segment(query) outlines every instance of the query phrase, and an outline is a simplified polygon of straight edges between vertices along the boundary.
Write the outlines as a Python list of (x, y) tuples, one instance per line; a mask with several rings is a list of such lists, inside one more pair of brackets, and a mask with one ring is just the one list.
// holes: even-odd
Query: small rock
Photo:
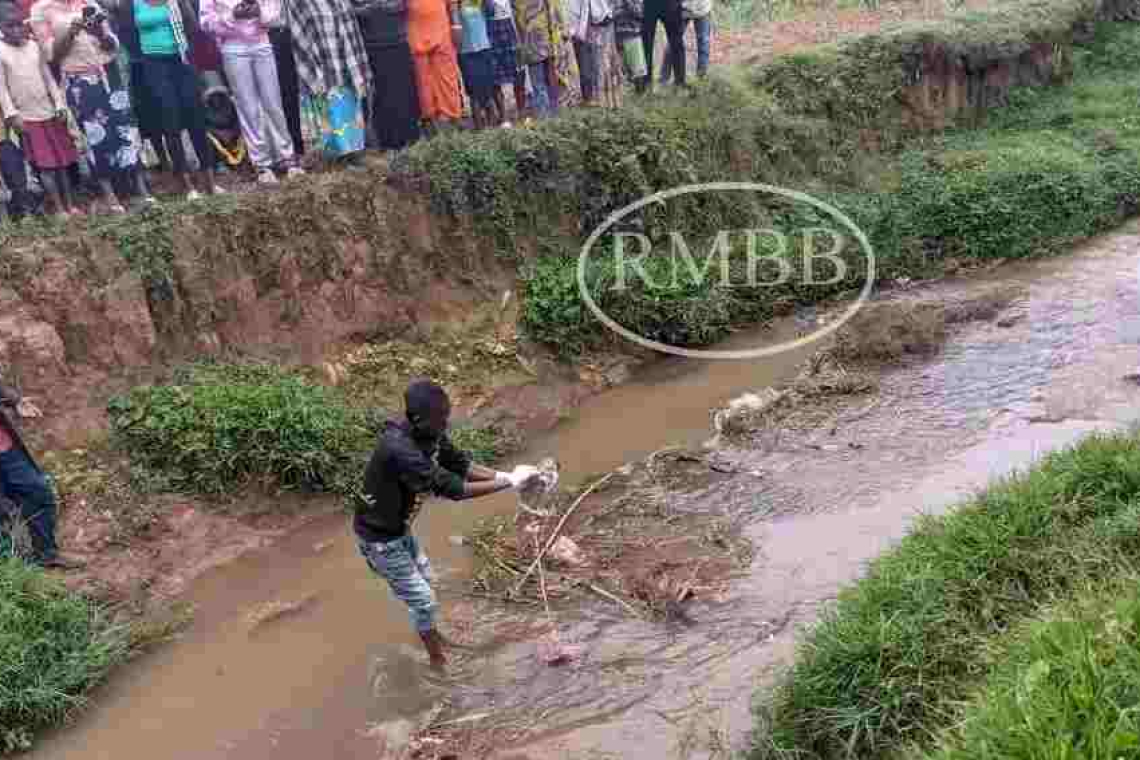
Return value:
[(467, 542), (466, 537), (459, 535), (451, 535), (448, 540), (454, 546), (460, 547), (464, 546)]

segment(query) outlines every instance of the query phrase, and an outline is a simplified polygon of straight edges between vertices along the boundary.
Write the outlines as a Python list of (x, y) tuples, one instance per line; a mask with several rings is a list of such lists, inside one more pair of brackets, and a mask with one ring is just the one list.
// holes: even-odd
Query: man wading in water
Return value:
[(470, 455), (455, 448), (447, 434), (451, 408), (447, 394), (440, 386), (424, 380), (412, 383), (406, 391), (406, 421), (387, 421), (379, 437), (378, 444), (364, 475), (364, 500), (355, 510), (354, 527), (360, 550), (372, 570), (387, 581), (394, 595), (409, 607), (411, 618), (429, 655), (432, 668), (441, 672), (446, 664), (442, 639), (436, 627), (437, 600), (431, 585), (433, 577), (428, 559), (409, 530), (427, 494), (463, 501), (509, 489), (518, 489), (539, 473), (536, 467), (521, 464), (510, 473), (500, 472), (472, 463)]

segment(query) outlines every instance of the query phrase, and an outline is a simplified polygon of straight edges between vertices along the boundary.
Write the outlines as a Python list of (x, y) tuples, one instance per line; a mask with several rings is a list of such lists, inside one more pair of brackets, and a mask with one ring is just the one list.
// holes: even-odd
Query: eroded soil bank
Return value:
[(840, 368), (869, 382), (845, 382), (846, 394), (809, 395), (788, 414), (754, 419), (708, 449), (710, 410), (743, 393), (793, 383), (808, 354), (763, 364), (663, 362), (649, 374), (584, 403), (580, 416), (529, 447), (524, 460), (556, 455), (569, 482), (639, 459), (665, 446), (683, 445), (717, 469), (666, 483), (661, 492), (668, 512), (733, 515), (756, 552), (744, 575), (724, 588), (689, 595), (683, 620), (642, 620), (611, 600), (551, 606), (563, 643), (582, 647), (569, 665), (551, 668), (540, 657), (543, 609), (471, 596), (471, 550), (448, 541), (488, 516), (515, 514), (509, 497), (477, 505), (432, 504), (419, 530), (442, 578), (445, 617), (454, 636), (475, 647), (461, 655), (454, 683), (428, 682), (404, 614), (362, 564), (341, 516), (330, 517), (202, 577), (190, 590), (200, 612), (184, 639), (160, 650), (112, 680), (77, 726), (43, 742), (38, 757), (117, 758), (144, 751), (174, 758), (377, 758), (382, 742), (418, 750), (421, 757), (710, 757), (748, 744), (749, 703), (770, 667), (787, 661), (800, 624), (811, 622), (823, 604), (923, 510), (942, 510), (992, 478), (1088, 432), (1129, 423), (1140, 389), (1120, 378), (1136, 368), (1140, 326), (1137, 279), (1140, 229), (1133, 225), (1064, 259), (1003, 267), (998, 272), (892, 293), (894, 299), (951, 305), (924, 335), (892, 365), (872, 372), (841, 358)]

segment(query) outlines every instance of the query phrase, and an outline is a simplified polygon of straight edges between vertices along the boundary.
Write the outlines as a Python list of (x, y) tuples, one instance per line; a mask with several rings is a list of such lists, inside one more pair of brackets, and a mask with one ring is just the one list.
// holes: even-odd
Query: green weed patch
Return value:
[[(760, 716), (765, 729), (753, 757), (856, 758), (882, 757), (914, 745), (924, 746), (951, 721), (958, 706), (988, 673), (987, 653), (993, 642), (1045, 608), (1081, 591), (1135, 571), (1134, 554), (1139, 545), (1135, 520), (1140, 499), (1140, 438), (1134, 435), (1092, 436), (1073, 448), (1051, 455), (1029, 473), (1001, 482), (948, 516), (923, 519), (896, 547), (876, 559), (865, 578), (844, 591), (801, 646), (800, 655)], [(1015, 753), (989, 757), (1032, 757)]]
[[(313, 382), (300, 373), (272, 364), (200, 364), (185, 366), (170, 383), (136, 387), (126, 395), (112, 399), (108, 405), (114, 442), (130, 455), (132, 462), (154, 472), (172, 489), (208, 495), (228, 494), (253, 483), (266, 488), (330, 493), (351, 497), (358, 492), (381, 425), (388, 414), (384, 409), (354, 407), (339, 390)], [(496, 427), (459, 424), (452, 435), (457, 445), (466, 447), (480, 461), (491, 463), (511, 449), (514, 441)]]
[(85, 704), (85, 695), (113, 666), (126, 659), (131, 648), (129, 628), (111, 625), (104, 610), (93, 602), (67, 591), (62, 585), (15, 558), (0, 559), (0, 755), (29, 748), (36, 733), (44, 728), (60, 724)]

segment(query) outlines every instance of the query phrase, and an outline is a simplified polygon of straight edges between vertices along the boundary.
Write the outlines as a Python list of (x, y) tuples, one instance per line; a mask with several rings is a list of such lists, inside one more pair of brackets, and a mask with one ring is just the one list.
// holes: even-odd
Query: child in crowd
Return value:
[[(694, 28), (697, 48), (697, 74), (701, 77), (706, 76), (708, 72), (710, 52), (712, 0), (681, 0), (683, 24), (682, 29), (682, 38), (686, 29), (691, 23)], [(661, 81), (662, 85), (668, 84), (672, 76), (674, 66), (670, 55), (666, 54), (662, 68)]]
[(462, 35), (459, 53), (459, 62), (465, 89), (470, 100), (473, 119), (477, 130), (492, 125), (500, 119), (495, 115), (496, 108), (494, 94), (497, 89), (495, 63), (488, 26), (488, 18), (482, 0), (461, 0), (459, 17), (462, 28)]
[(37, 211), (37, 199), (29, 188), (26, 158), (19, 144), (19, 135), (5, 125), (3, 119), (0, 119), (0, 182), (7, 191), (7, 212), (13, 221), (17, 221)]
[(525, 71), (519, 66), (517, 53), (518, 37), (515, 24), (511, 0), (488, 0), (487, 8), (490, 16), (489, 27), (494, 62), (495, 84), (493, 96), (501, 124), (510, 126), (506, 119), (506, 103), (504, 87), (514, 87), (516, 109), (520, 114), (526, 106), (526, 92)]
[(0, 2), (0, 111), (6, 128), (20, 135), (22, 146), (30, 164), (39, 172), (42, 183), (55, 204), (58, 216), (69, 217), (79, 213), (74, 204), (68, 169), (78, 163), (78, 154), (67, 127), (67, 106), (64, 94), (51, 72), (47, 61), (38, 45), (31, 41), (29, 27), (23, 11), (13, 4)]
[(643, 12), (643, 0), (613, 0), (615, 42), (619, 51), (626, 76), (634, 84), (637, 93), (645, 93), (648, 83), (648, 72), (644, 48), (641, 35)]

